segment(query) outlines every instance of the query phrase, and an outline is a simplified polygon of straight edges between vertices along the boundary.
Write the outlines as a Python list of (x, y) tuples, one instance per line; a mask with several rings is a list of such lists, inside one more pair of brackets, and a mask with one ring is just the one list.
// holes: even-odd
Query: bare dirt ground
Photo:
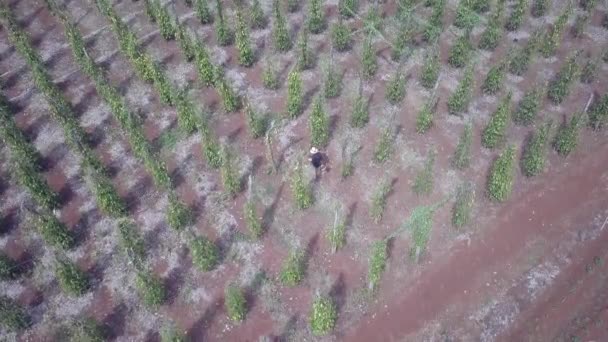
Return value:
[[(421, 46), (403, 66), (410, 78), (402, 106), (389, 106), (385, 99), (385, 86), (395, 69), (387, 42), (375, 39), (379, 68), (374, 80), (364, 85), (364, 94), (370, 97), (370, 123), (363, 130), (353, 129), (348, 125), (352, 102), (359, 88), (358, 72), (362, 35), (356, 35), (353, 51), (334, 55), (344, 76), (342, 94), (324, 104), (333, 121), (332, 139), (327, 149), (332, 169), (314, 185), (315, 205), (305, 212), (294, 208), (288, 178), (296, 160), (303, 160), (309, 147), (308, 116), (313, 95), (322, 91), (320, 76), (329, 54), (328, 32), (309, 37), (317, 58), (315, 69), (302, 72), (307, 102), (306, 112), (297, 119), (280, 121), (274, 150), (281, 161), (279, 175), (269, 175), (264, 143), (250, 138), (243, 112), (223, 114), (216, 91), (199, 84), (194, 66), (186, 61), (175, 41), (165, 42), (144, 12), (142, 1), (114, 1), (114, 8), (139, 37), (146, 51), (162, 62), (175, 84), (190, 85), (198, 106), (212, 112), (213, 131), (238, 152), (240, 175), (254, 175), (254, 190), (268, 231), (260, 241), (248, 239), (242, 215), (245, 193), (233, 200), (221, 195), (220, 175), (205, 164), (199, 133), (187, 136), (177, 130), (175, 109), (162, 105), (152, 87), (139, 79), (119, 47), (107, 21), (90, 0), (64, 1), (86, 40), (88, 51), (120, 89), (130, 109), (142, 115), (147, 137), (160, 151), (178, 185), (179, 196), (196, 212), (196, 221), (188, 231), (207, 235), (221, 247), (223, 263), (215, 270), (203, 273), (193, 266), (185, 234), (174, 234), (164, 220), (167, 196), (155, 190), (149, 175), (134, 157), (118, 125), (90, 82), (74, 61), (59, 21), (51, 15), (42, 0), (11, 1), (12, 9), (46, 63), (47, 69), (74, 107), (82, 126), (97, 139), (96, 152), (113, 172), (113, 181), (145, 239), (154, 270), (169, 287), (169, 301), (154, 312), (141, 305), (133, 285), (134, 275), (118, 248), (116, 222), (101, 215), (88, 188), (82, 179), (79, 158), (68, 149), (60, 127), (48, 114), (49, 106), (34, 86), (27, 66), (0, 29), (0, 72), (3, 93), (19, 110), (14, 119), (48, 162), (44, 174), (53, 188), (62, 194), (61, 220), (78, 235), (80, 244), (67, 255), (96, 278), (91, 292), (77, 299), (61, 293), (52, 271), (52, 255), (20, 209), (27, 196), (23, 189), (9, 180), (8, 148), (1, 145), (0, 186), (3, 251), (13, 259), (34, 261), (30, 277), (0, 284), (0, 292), (18, 300), (33, 317), (33, 326), (21, 335), (1, 333), (7, 340), (48, 341), (60, 325), (87, 314), (108, 327), (110, 341), (158, 341), (160, 329), (173, 324), (195, 341), (302, 341), (309, 340), (366, 341), (487, 341), (608, 340), (608, 132), (581, 129), (575, 153), (564, 159), (550, 150), (546, 172), (529, 180), (517, 168), (514, 192), (506, 204), (491, 203), (484, 194), (488, 168), (498, 152), (480, 147), (480, 133), (502, 95), (512, 89), (514, 104), (534, 85), (552, 78), (570, 53), (579, 48), (596, 57), (608, 43), (608, 32), (600, 26), (607, 5), (599, 3), (582, 39), (566, 35), (555, 58), (536, 57), (524, 77), (507, 76), (501, 94), (486, 97), (478, 90), (488, 70), (514, 46), (522, 44), (533, 30), (555, 20), (565, 2), (555, 0), (549, 14), (541, 19), (528, 17), (520, 30), (506, 34), (495, 52), (477, 50), (476, 89), (468, 114), (463, 118), (448, 115), (446, 102), (464, 73), (447, 65), (447, 55), (459, 30), (451, 27), (443, 32), (440, 42), (442, 69), (438, 89), (439, 105), (433, 128), (424, 136), (415, 132), (416, 115), (431, 94), (416, 82), (425, 54)], [(295, 61), (296, 49), (284, 54), (272, 53), (271, 28), (251, 32), (259, 61), (250, 69), (237, 66), (235, 47), (218, 48), (213, 25), (203, 26), (182, 0), (168, 5), (208, 47), (216, 64), (224, 64), (229, 81), (258, 108), (280, 118), (285, 106), (287, 73)], [(450, 226), (451, 201), (436, 212), (428, 249), (417, 265), (408, 258), (409, 231), (392, 241), (389, 262), (376, 295), (365, 292), (370, 245), (403, 224), (414, 207), (448, 199), (465, 179), (474, 183), (477, 192), (473, 223), (461, 231)], [(593, 84), (575, 83), (565, 104), (556, 107), (545, 100), (540, 115), (558, 122), (583, 109), (591, 93), (604, 94), (608, 91), (608, 64), (602, 63)], [(317, 293), (332, 295), (340, 314), (335, 332), (321, 339), (310, 334), (308, 317), (312, 300)], [(308, 253), (306, 280), (296, 288), (283, 287), (277, 279), (283, 261), (291, 248), (302, 248)], [(249, 309), (246, 320), (238, 325), (227, 319), (223, 306), (224, 286), (233, 280), (246, 289)], [(380, 167), (371, 162), (374, 146), (394, 111), (399, 128), (393, 159)], [(471, 167), (464, 172), (450, 169), (450, 159), (464, 125), (470, 121), (475, 129)], [(422, 198), (411, 192), (412, 181), (430, 149), (437, 150), (434, 192)], [(394, 183), (381, 224), (375, 224), (368, 215), (372, 193), (381, 179), (392, 179)], [(325, 236), (336, 207), (348, 220), (346, 246), (333, 255)], [(261, 71), (271, 54), (281, 73), (281, 89), (275, 92), (262, 88)], [(340, 179), (341, 152), (345, 144), (350, 150), (359, 147), (353, 177)], [(507, 139), (521, 150), (524, 139), (533, 129), (511, 125)], [(394, 0), (380, 4), (388, 33), (394, 28)], [(287, 15), (294, 42), (306, 10)], [(325, 1), (329, 23), (337, 21), (337, 0)], [(448, 1), (444, 22), (446, 27), (453, 21), (457, 1)], [(228, 19), (234, 19), (233, 1), (225, 1)], [(483, 22), (473, 32), (473, 42), (480, 36)], [(361, 0), (361, 14), (372, 5)], [(351, 27), (361, 27), (359, 18), (348, 23)], [(269, 14), (272, 1), (261, 1)], [(430, 9), (419, 10), (426, 18)]]

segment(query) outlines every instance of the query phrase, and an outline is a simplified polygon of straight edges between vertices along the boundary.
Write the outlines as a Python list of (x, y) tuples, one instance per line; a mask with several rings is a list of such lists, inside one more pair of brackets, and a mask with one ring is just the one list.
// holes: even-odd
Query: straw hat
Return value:
[(310, 154), (315, 154), (319, 152), (319, 151), (316, 147), (312, 147), (310, 150)]

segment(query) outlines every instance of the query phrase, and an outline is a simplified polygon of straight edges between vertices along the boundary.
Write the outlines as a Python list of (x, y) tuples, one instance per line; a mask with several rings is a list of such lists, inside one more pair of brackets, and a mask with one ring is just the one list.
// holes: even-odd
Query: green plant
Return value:
[(474, 184), (466, 182), (459, 186), (456, 192), (455, 201), (454, 205), (452, 209), (452, 216), (451, 220), (453, 227), (460, 228), (466, 225), (470, 222), (472, 212), (475, 200)]
[(11, 154), (15, 156), (14, 160), (27, 165), (31, 165), (31, 169), (34, 171), (40, 171), (40, 156), (34, 145), (30, 142), (27, 139), (16, 124), (10, 111), (7, 99), (0, 95), (0, 139), (10, 148)]
[(428, 155), (425, 163), (423, 169), (418, 171), (415, 178), (412, 187), (412, 189), (416, 195), (427, 195), (431, 193), (433, 188), (433, 172), (436, 154), (435, 152), (431, 150)]
[(216, 37), (217, 41), (220, 46), (227, 46), (232, 44), (234, 36), (234, 34), (228, 26), (225, 21), (223, 13), (222, 0), (217, 0), (216, 3), (217, 20), (216, 23)]
[(225, 192), (231, 197), (235, 197), (241, 190), (241, 183), (239, 178), (238, 171), (235, 165), (233, 154), (229, 147), (224, 146), (222, 150), (222, 163), (220, 169), (220, 171)]
[(295, 286), (299, 284), (302, 280), (304, 276), (306, 267), (305, 262), (305, 257), (304, 252), (297, 250), (291, 250), (287, 258), (283, 263), (279, 276), (281, 283), (286, 286)]
[(337, 317), (337, 307), (329, 297), (318, 296), (313, 302), (310, 317), (310, 323), (313, 334), (319, 336), (325, 335), (335, 328)]
[(234, 321), (244, 321), (247, 311), (247, 302), (244, 294), (242, 290), (237, 285), (231, 284), (226, 287), (225, 292), (225, 298), (224, 303), (227, 314), (230, 319)]
[(255, 30), (256, 29), (262, 29), (266, 28), (268, 21), (260, 4), (259, 0), (253, 0), (253, 2), (250, 11), (250, 27)]
[(561, 104), (568, 94), (569, 94), (571, 85), (580, 73), (580, 67), (577, 63), (578, 52), (569, 57), (561, 68), (556, 76), (549, 82), (547, 93), (548, 98), (555, 104)]
[(507, 129), (510, 121), (512, 92), (509, 92), (500, 102), (490, 118), (490, 120), (482, 133), (482, 137), (481, 141), (483, 146), (487, 148), (494, 148), (504, 141)]
[(167, 297), (167, 290), (161, 279), (157, 278), (155, 275), (148, 271), (141, 271), (136, 274), (135, 284), (141, 300), (144, 304), (146, 306), (150, 308), (155, 308), (163, 304)]
[(503, 16), (504, 8), (502, 3), (498, 3), (495, 12), (491, 16), (485, 29), (481, 35), (479, 42), (478, 47), (485, 50), (493, 51), (497, 47), (501, 40), (503, 35), (501, 22)]
[(381, 164), (385, 162), (390, 158), (393, 153), (394, 148), (393, 147), (394, 140), (395, 136), (393, 128), (389, 126), (384, 129), (381, 136), (379, 141), (374, 150), (373, 155), (373, 161), (378, 164)]
[(186, 90), (176, 90), (174, 98), (174, 103), (177, 110), (178, 124), (181, 130), (182, 130), (188, 134), (194, 132), (196, 129), (196, 117), (194, 105), (188, 96)]
[(513, 114), (513, 120), (516, 124), (521, 125), (527, 126), (534, 122), (538, 114), (540, 108), (541, 102), (541, 97), (544, 92), (542, 87), (535, 87), (535, 88), (525, 93), (525, 94), (518, 104), (517, 108)]
[(512, 53), (509, 60), (509, 72), (515, 75), (521, 76), (527, 71), (534, 52), (542, 41), (540, 36), (538, 32), (530, 36), (530, 37), (523, 47), (519, 48)]
[(552, 0), (534, 0), (532, 4), (531, 12), (532, 16), (537, 18), (545, 15), (549, 8)]
[(539, 49), (542, 55), (546, 58), (550, 57), (554, 55), (561, 41), (563, 33), (567, 24), (570, 15), (572, 11), (571, 3), (568, 3), (563, 11), (557, 19), (551, 29), (548, 30), (545, 35), (541, 41), (542, 45), (540, 45)]
[(400, 23), (398, 32), (395, 36), (391, 48), (391, 59), (396, 62), (399, 62), (409, 57), (413, 51), (414, 39), (415, 32), (413, 26), (409, 20), (405, 21), (407, 22)]
[(598, 68), (598, 63), (594, 60), (589, 59), (585, 64), (582, 69), (580, 73), (580, 78), (581, 82), (586, 83), (588, 84), (593, 82), (595, 80)]
[(460, 0), (456, 9), (456, 14), (454, 22), (455, 26), (462, 29), (472, 29), (476, 24), (479, 20), (478, 16), (472, 8), (473, 1), (469, 0)]
[(0, 296), (0, 326), (10, 331), (18, 332), (26, 329), (31, 324), (29, 315), (26, 312), (20, 305), (10, 298), (4, 295)]
[(118, 224), (119, 235), (120, 237), (119, 241), (121, 247), (132, 263), (138, 267), (143, 265), (146, 255), (145, 243), (141, 235), (137, 232), (135, 224), (128, 220), (121, 220)]
[(300, 37), (298, 44), (297, 66), (300, 71), (306, 70), (312, 68), (314, 65), (314, 56), (308, 45), (308, 31), (305, 27), (301, 32)]
[(297, 208), (302, 209), (306, 209), (312, 206), (314, 200), (312, 190), (310, 185), (306, 183), (301, 165), (298, 163), (295, 168), (294, 173), (292, 176), (291, 185), (295, 203)]
[(74, 237), (68, 229), (54, 215), (45, 213), (36, 217), (34, 225), (36, 225), (45, 242), (51, 246), (60, 248), (66, 250), (73, 247), (75, 243)]
[(370, 79), (374, 76), (376, 72), (378, 67), (375, 52), (373, 48), (372, 36), (368, 35), (365, 39), (363, 43), (363, 48), (361, 58), (362, 76), (366, 79)]
[(433, 125), (433, 120), (438, 102), (438, 98), (433, 98), (427, 101), (423, 107), (419, 112), (416, 119), (416, 129), (417, 133), (422, 134), (426, 133)]
[(232, 87), (227, 81), (221, 72), (217, 69), (216, 75), (215, 86), (221, 98), (223, 107), (226, 112), (235, 112), (241, 108), (241, 102), (239, 96), (235, 92)]
[(493, 95), (499, 91), (502, 86), (504, 80), (507, 63), (505, 62), (500, 62), (499, 64), (492, 67), (489, 71), (482, 85), (482, 90), (484, 94)]
[(572, 35), (576, 38), (581, 38), (583, 34), (586, 27), (590, 19), (590, 16), (586, 14), (582, 15), (578, 15), (572, 28)]
[[(38, 166), (24, 162), (22, 164), (18, 161), (14, 163), (13, 170), (19, 183), (27, 189), (30, 194), (39, 205), (50, 210), (58, 208), (60, 206), (58, 194), (50, 188), (41, 175), (37, 171)], [(19, 158), (15, 156), (12, 160)]]
[(292, 45), (291, 40), (285, 19), (280, 10), (279, 2), (278, 0), (274, 0), (273, 5), (274, 17), (273, 30), (272, 35), (273, 33), (274, 46), (276, 50), (281, 52), (285, 52), (290, 50)]
[(580, 0), (579, 3), (580, 7), (584, 10), (590, 12), (594, 9), (597, 4), (597, 0)]
[(373, 221), (377, 224), (380, 222), (383, 216), (387, 201), (387, 199), (391, 192), (393, 187), (393, 181), (386, 179), (381, 182), (372, 195), (370, 205), (369, 214)]
[(178, 23), (176, 23), (176, 38), (185, 57), (188, 62), (190, 62), (194, 59), (195, 55), (194, 47), (194, 43), (192, 39), (187, 31), (186, 26)]
[(472, 45), (469, 38), (469, 34), (465, 32), (465, 34), (459, 37), (454, 44), (450, 50), (448, 59), (448, 63), (453, 67), (458, 68), (464, 67), (471, 57), (472, 51)]
[(346, 242), (345, 231), (346, 233), (346, 222), (339, 220), (338, 213), (336, 212), (334, 223), (332, 226), (330, 226), (327, 232), (327, 238), (330, 243), (333, 254), (340, 249), (343, 248)]
[(213, 23), (214, 19), (213, 15), (210, 10), (208, 3), (208, 0), (195, 0), (195, 11), (198, 18), (203, 25)]
[(216, 68), (212, 63), (209, 55), (202, 43), (196, 41), (195, 48), (195, 56), (196, 66), (199, 77), (204, 84), (208, 86), (213, 85), (215, 78)]
[(472, 95), (472, 91), (474, 84), (473, 69), (472, 65), (465, 70), (464, 75), (454, 92), (449, 98), (447, 104), (448, 109), (449, 113), (454, 115), (459, 114), (467, 110)]
[(56, 264), (56, 276), (59, 284), (63, 291), (70, 295), (75, 296), (83, 295), (89, 288), (90, 284), (87, 274), (79, 269), (77, 265), (67, 260), (58, 260)]
[(275, 66), (271, 60), (267, 60), (264, 66), (262, 77), (262, 81), (263, 85), (266, 89), (275, 90), (279, 89), (279, 79), (277, 71)]
[(608, 95), (604, 95), (601, 99), (597, 100), (597, 101), (590, 109), (588, 113), (589, 121), (589, 126), (596, 130), (602, 129), (604, 127), (608, 124)]
[(402, 101), (405, 96), (406, 90), (406, 85), (407, 79), (401, 72), (400, 68), (398, 68), (389, 81), (386, 87), (386, 98), (390, 104), (396, 105)]
[(190, 241), (190, 250), (193, 263), (198, 268), (203, 271), (211, 271), (216, 267), (220, 260), (220, 256), (218, 247), (211, 241), (205, 237), (196, 237)]
[(104, 330), (101, 325), (91, 318), (86, 318), (75, 321), (70, 327), (70, 335), (69, 342), (101, 342), (106, 341)]
[(553, 143), (553, 147), (558, 154), (564, 157), (568, 156), (572, 152), (573, 152), (577, 145), (578, 136), (578, 132), (580, 127), (580, 122), (582, 115), (576, 112), (571, 118), (569, 122), (565, 121), (559, 128), (554, 139)]
[(496, 159), (491, 167), (487, 183), (487, 193), (490, 199), (500, 202), (503, 202), (509, 198), (511, 193), (514, 179), (515, 147), (510, 144)]
[(407, 227), (411, 230), (411, 246), (409, 250), (409, 254), (410, 258), (417, 262), (426, 249), (426, 246), (430, 238), (430, 234), (432, 227), (433, 216), (436, 210), (436, 206), (416, 206), (413, 210), (405, 225)]
[(382, 29), (382, 23), (383, 19), (380, 14), (378, 3), (376, 3), (369, 7), (363, 20), (364, 30), (366, 34), (371, 35), (381, 31)]
[(517, 2), (505, 24), (505, 28), (509, 31), (513, 31), (517, 30), (521, 26), (528, 4), (528, 0), (517, 0)]
[(351, 31), (347, 25), (343, 23), (342, 19), (339, 19), (338, 22), (332, 25), (331, 34), (333, 47), (338, 51), (346, 51), (350, 49), (352, 44)]
[[(481, 14), (482, 13), (489, 11), (491, 5), (491, 1), (489, 0), (474, 0), (471, 6), (474, 11)], [(502, 6), (503, 0), (501, 0), (496, 2), (498, 6)]]
[(179, 199), (175, 193), (171, 192), (168, 197), (169, 203), (167, 210), (167, 222), (171, 228), (177, 231), (184, 229), (188, 225), (192, 224), (194, 219), (192, 211), (181, 201)]
[(287, 4), (287, 8), (288, 12), (292, 13), (297, 12), (300, 8), (300, 2), (297, 0), (286, 0)]
[(253, 65), (255, 59), (255, 55), (251, 45), (249, 34), (249, 30), (247, 24), (243, 15), (242, 10), (239, 9), (236, 16), (237, 20), (236, 43), (237, 49), (239, 53), (238, 58), (239, 64), (246, 67), (249, 67)]
[(438, 48), (434, 48), (429, 52), (427, 53), (424, 64), (423, 64), (420, 76), (420, 84), (425, 88), (430, 89), (434, 88), (440, 73), (441, 65), (441, 61), (440, 63)]
[(263, 227), (260, 219), (256, 213), (256, 207), (254, 201), (248, 200), (244, 205), (243, 209), (244, 213), (244, 218), (248, 228), (254, 238), (259, 238), (263, 235), (264, 231), (264, 227)]
[(161, 4), (159, 0), (146, 0), (154, 2), (153, 8), (156, 21), (158, 25), (161, 36), (166, 40), (171, 40), (175, 38), (176, 34), (176, 29), (174, 21), (169, 13), (165, 7)]
[(443, 24), (442, 19), (444, 14), (445, 8), (446, 0), (431, 0), (432, 4), (433, 10), (428, 22), (425, 26), (423, 33), (423, 39), (427, 42), (432, 42), (436, 41), (439, 37), (443, 30)]
[(368, 286), (371, 291), (376, 291), (383, 273), (384, 273), (388, 256), (388, 248), (386, 239), (382, 239), (382, 240), (374, 242), (371, 247), (371, 252), (369, 262), (369, 267), (367, 279), (368, 281)]
[(323, 7), (322, 0), (311, 0), (309, 3), (308, 21), (307, 24), (309, 31), (314, 34), (318, 34), (324, 31), (326, 26), (325, 12)]
[(324, 86), (324, 94), (326, 98), (334, 98), (339, 96), (342, 89), (342, 78), (340, 74), (336, 71), (333, 63), (333, 59), (331, 57), (325, 69)]
[(213, 168), (216, 169), (220, 167), (222, 163), (221, 154), (221, 148), (219, 143), (210, 128), (205, 124), (201, 124), (202, 139), (203, 151), (208, 165)]
[(549, 135), (552, 124), (550, 120), (549, 122), (540, 127), (537, 131), (532, 134), (525, 147), (521, 159), (521, 166), (522, 172), (525, 176), (530, 177), (540, 174), (544, 169), (546, 158), (546, 151), (549, 140)]
[(464, 128), (461, 134), (453, 156), (451, 162), (452, 166), (457, 169), (462, 170), (466, 169), (470, 164), (471, 155), (472, 139), (472, 128), (471, 124), (467, 124)]
[(352, 18), (357, 14), (358, 10), (359, 1), (357, 0), (339, 0), (338, 7), (339, 13), (342, 17), (347, 18)]
[(298, 117), (301, 113), (303, 109), (303, 104), (302, 81), (299, 72), (294, 68), (288, 75), (287, 85), (288, 89), (287, 108), (287, 113), (290, 118), (294, 118)]
[(18, 264), (14, 260), (10, 258), (2, 252), (0, 252), (0, 280), (11, 280), (16, 278), (19, 272), (18, 268), (19, 268)]
[(329, 140), (330, 132), (330, 120), (328, 115), (323, 107), (322, 99), (319, 95), (315, 101), (313, 105), (312, 111), (310, 115), (309, 128), (310, 126), (311, 143), (313, 146), (317, 146), (322, 147), (326, 146)]
[(350, 122), (352, 127), (361, 128), (365, 126), (369, 120), (369, 114), (366, 100), (360, 93), (355, 99), (353, 105), (352, 113)]
[(168, 326), (168, 327), (163, 328), (161, 332), (160, 333), (160, 341), (163, 342), (186, 342), (190, 341), (188, 337), (185, 334), (178, 331), (176, 327), (172, 326)]
[(246, 118), (248, 127), (252, 137), (256, 139), (264, 136), (268, 128), (268, 118), (264, 115), (257, 113), (248, 101), (245, 110)]

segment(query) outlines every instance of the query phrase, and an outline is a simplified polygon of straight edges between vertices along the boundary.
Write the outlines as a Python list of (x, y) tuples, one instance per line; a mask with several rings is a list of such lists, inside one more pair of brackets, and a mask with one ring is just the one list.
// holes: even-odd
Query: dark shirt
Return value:
[(321, 153), (316, 153), (312, 155), (311, 160), (312, 165), (316, 168), (318, 168), (322, 165), (323, 157)]

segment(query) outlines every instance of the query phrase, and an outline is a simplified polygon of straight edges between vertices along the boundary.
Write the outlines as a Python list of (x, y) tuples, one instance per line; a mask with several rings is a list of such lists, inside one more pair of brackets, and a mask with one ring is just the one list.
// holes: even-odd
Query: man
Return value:
[(315, 178), (317, 178), (318, 177), (320, 173), (322, 173), (326, 171), (326, 162), (325, 157), (322, 152), (317, 149), (316, 147), (312, 147), (310, 150), (310, 155), (309, 160), (315, 169)]

